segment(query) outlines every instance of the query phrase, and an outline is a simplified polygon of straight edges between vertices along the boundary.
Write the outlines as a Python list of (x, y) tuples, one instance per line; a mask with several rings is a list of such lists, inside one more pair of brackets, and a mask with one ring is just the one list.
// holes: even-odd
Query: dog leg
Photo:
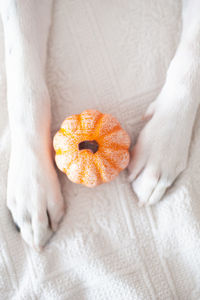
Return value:
[(15, 222), (18, 226), (24, 240), (31, 246), (38, 249), (43, 247), (56, 229), (64, 214), (64, 203), (57, 175), (54, 167), (52, 155), (52, 142), (50, 134), (50, 122), (51, 118), (50, 105), (50, 100), (45, 80), (46, 47), (51, 18), (51, 12), (52, 0), (28, 0), (24, 1), (18, 0), (7, 0), (5, 1), (0, 1), (0, 7), (4, 30), (7, 82), (7, 95), (9, 118), (11, 133), (11, 155), (8, 176), (7, 199), (7, 205)]
[(151, 205), (159, 201), (163, 196), (167, 188), (170, 187), (179, 174), (186, 168), (193, 127), (200, 99), (200, 86), (199, 86), (200, 72), (200, 1), (196, 0), (183, 0), (182, 17), (183, 24), (182, 33), (179, 46), (167, 72), (166, 81), (159, 96), (150, 106), (147, 111), (147, 116), (150, 114), (151, 118), (141, 132), (132, 153), (132, 158), (129, 167), (129, 180), (138, 198), (140, 207), (145, 204)]

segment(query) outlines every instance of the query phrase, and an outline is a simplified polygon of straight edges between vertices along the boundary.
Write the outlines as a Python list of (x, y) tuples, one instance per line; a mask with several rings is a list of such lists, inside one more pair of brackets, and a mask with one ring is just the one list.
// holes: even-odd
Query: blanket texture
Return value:
[[(160, 203), (153, 207), (138, 208), (136, 199), (127, 180), (126, 170), (113, 182), (91, 189), (69, 182), (65, 175), (59, 173), (63, 193), (68, 207), (66, 216), (58, 231), (41, 254), (37, 253), (25, 245), (11, 221), (6, 206), (6, 187), (9, 156), (10, 140), (6, 98), (6, 79), (4, 66), (3, 31), (0, 25), (0, 249), (0, 298), (16, 300), (38, 299), (43, 300), (63, 299), (76, 300), (125, 300), (174, 299), (189, 300), (200, 299), (200, 133), (198, 117), (195, 126), (188, 167), (175, 183)], [(140, 120), (149, 103), (155, 99), (164, 83), (166, 71), (177, 45), (181, 27), (181, 5), (180, 1), (168, 0), (55, 0), (48, 48), (47, 79), (52, 101), (52, 136), (66, 116), (91, 108), (110, 113), (119, 119), (122, 126), (129, 132), (133, 144), (144, 123)]]

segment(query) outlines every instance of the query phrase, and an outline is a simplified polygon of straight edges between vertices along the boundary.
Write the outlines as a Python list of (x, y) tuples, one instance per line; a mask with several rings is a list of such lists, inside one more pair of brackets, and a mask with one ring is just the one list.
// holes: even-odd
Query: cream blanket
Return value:
[[(113, 182), (91, 189), (71, 183), (67, 179), (63, 174), (59, 173), (64, 195), (68, 206), (67, 214), (59, 230), (42, 253), (38, 254), (26, 246), (11, 222), (6, 207), (6, 187), (9, 153), (9, 132), (6, 102), (6, 82), (4, 66), (3, 34), (1, 25), (0, 34), (0, 190), (0, 299), (25, 300), (34, 299), (49, 300), (53, 299), (86, 300), (123, 300), (176, 299), (187, 300), (200, 299), (200, 136), (199, 121), (196, 122), (188, 168), (158, 205), (148, 208), (138, 208), (134, 194), (126, 181), (127, 175), (126, 170)], [(70, 114), (79, 113), (85, 109), (94, 108), (111, 113), (119, 119), (122, 125), (130, 134), (133, 142), (142, 126), (141, 117), (149, 103), (154, 100), (163, 84), (167, 68), (177, 46), (181, 26), (179, 1), (164, 0), (55, 0), (52, 28), (50, 32), (47, 75), (52, 102), (53, 121), (52, 126), (52, 135), (57, 130), (62, 120)]]

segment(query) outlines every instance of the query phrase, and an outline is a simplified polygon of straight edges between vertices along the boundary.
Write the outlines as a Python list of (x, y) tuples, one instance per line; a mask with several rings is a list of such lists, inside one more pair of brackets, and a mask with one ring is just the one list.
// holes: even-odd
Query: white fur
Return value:
[[(46, 47), (51, 15), (52, 0), (29, 0), (25, 1), (15, 0), (0, 0), (0, 4), (5, 36), (6, 68), (7, 76), (7, 95), (12, 145), (8, 181), (7, 204), (12, 214), (14, 221), (19, 225), (22, 236), (29, 245), (38, 249), (45, 245), (49, 238), (56, 229), (64, 213), (64, 204), (57, 176), (54, 168), (51, 150), (50, 125), (50, 101), (45, 80)], [(155, 203), (161, 199), (167, 189), (187, 165), (188, 155), (192, 131), (197, 109), (199, 104), (199, 89), (198, 84), (200, 68), (197, 62), (199, 57), (200, 25), (200, 0), (183, 0), (183, 29), (179, 46), (167, 73), (166, 82), (158, 98), (148, 108), (146, 116), (150, 119), (141, 133), (133, 150), (132, 159), (129, 166), (130, 180), (139, 200), (140, 205)]]
[(50, 135), (50, 101), (45, 79), (46, 46), (51, 16), (51, 9), (52, 1), (48, 0), (38, 1), (20, 1), (8, 0), (1, 2), (1, 9), (5, 38), (6, 65), (7, 81), (7, 94), (9, 117), (11, 132), (11, 153), (8, 177), (7, 200), (7, 205), (11, 212), (15, 223), (19, 226), (23, 238), (30, 246), (40, 249), (47, 241), (57, 227), (64, 214), (64, 202), (61, 193), (59, 182), (54, 168), (52, 156), (52, 143)]
[(199, 44), (200, 40), (200, 1), (196, 0), (183, 1), (183, 8), (182, 12), (183, 20), (183, 28), (179, 46), (167, 72), (166, 81), (160, 94), (147, 110), (146, 116), (151, 118), (140, 134), (136, 144), (132, 152), (132, 158), (129, 167), (129, 179), (138, 198), (140, 207), (145, 204), (150, 205), (158, 202), (177, 177), (187, 166), (188, 156), (193, 126), (197, 110), (199, 105), (200, 95), (199, 81), (200, 75), (200, 48)]

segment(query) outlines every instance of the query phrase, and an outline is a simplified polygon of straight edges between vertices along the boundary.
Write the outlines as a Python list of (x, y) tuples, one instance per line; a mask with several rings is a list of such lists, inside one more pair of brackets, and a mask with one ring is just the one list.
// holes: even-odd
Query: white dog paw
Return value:
[(166, 191), (172, 184), (179, 174), (186, 168), (191, 137), (192, 129), (192, 123), (191, 119), (194, 119), (186, 109), (174, 109), (175, 105), (171, 110), (157, 102), (153, 102), (153, 105), (150, 106), (147, 111), (147, 116), (151, 118), (141, 132), (138, 138), (137, 142), (132, 151), (132, 157), (128, 168), (129, 170), (129, 181), (130, 181), (139, 201), (138, 206), (151, 205), (161, 200)]
[(64, 214), (65, 210), (64, 200), (62, 196), (58, 179), (51, 157), (48, 150), (46, 151), (44, 145), (32, 146), (28, 145), (25, 143), (23, 148), (22, 145), (12, 145), (11, 156), (8, 176), (7, 205), (12, 215), (14, 221), (26, 243), (37, 250), (41, 250), (57, 228)]

